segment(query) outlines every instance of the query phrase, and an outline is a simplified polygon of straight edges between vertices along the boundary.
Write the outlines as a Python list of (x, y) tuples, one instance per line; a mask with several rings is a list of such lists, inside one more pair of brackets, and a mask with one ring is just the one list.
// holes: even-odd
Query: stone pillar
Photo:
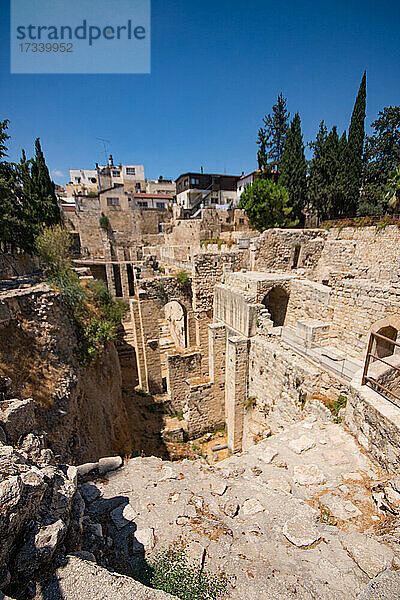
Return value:
[(208, 344), (209, 340), (208, 335), (208, 326), (211, 322), (211, 318), (206, 310), (195, 314), (196, 322), (196, 346), (202, 349), (203, 353), (203, 362), (202, 367), (204, 376), (208, 374)]
[(247, 391), (248, 365), (248, 339), (243, 336), (232, 336), (228, 337), (226, 350), (225, 393), (225, 414), (227, 426), (228, 442), (228, 448), (231, 453), (241, 452), (242, 446), (244, 414)]
[(152, 300), (131, 300), (131, 312), (134, 325), (135, 342), (138, 366), (139, 384), (142, 389), (149, 393), (163, 393), (160, 355), (159, 338), (158, 308)]
[(187, 402), (187, 396), (189, 389), (186, 381), (188, 378), (200, 376), (201, 372), (201, 352), (197, 351), (193, 352), (185, 352), (181, 353), (175, 353), (167, 354), (167, 371), (166, 375), (167, 385), (167, 392), (170, 397), (171, 404), (174, 410), (179, 411), (183, 411)]
[(116, 295), (115, 281), (114, 276), (113, 267), (112, 263), (107, 263), (105, 264), (106, 270), (106, 274), (108, 290), (113, 297), (117, 296)]
[(225, 371), (226, 339), (226, 329), (224, 324), (213, 323), (208, 326), (209, 334), (209, 376), (212, 383), (214, 383), (217, 389), (221, 389), (222, 397), (225, 384)]
[(186, 318), (187, 336), (187, 347), (191, 348), (196, 346), (196, 320), (193, 311), (188, 311), (187, 314)]
[(130, 295), (129, 292), (128, 276), (127, 271), (127, 264), (125, 263), (120, 263), (121, 284), (122, 290), (122, 294), (123, 298), (129, 298)]

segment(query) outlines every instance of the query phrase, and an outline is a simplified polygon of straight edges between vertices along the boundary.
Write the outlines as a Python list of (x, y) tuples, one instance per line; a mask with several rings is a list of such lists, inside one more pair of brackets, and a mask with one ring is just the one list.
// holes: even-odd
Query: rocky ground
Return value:
[(354, 440), (339, 424), (319, 422), (312, 415), (282, 433), (265, 440), (247, 451), (211, 466), (202, 461), (165, 462), (156, 457), (131, 459), (119, 470), (94, 483), (85, 483), (80, 487), (86, 506), (84, 547), (102, 563), (125, 574), (137, 574), (143, 550), (148, 559), (161, 548), (182, 545), (194, 560), (205, 560), (206, 569), (227, 574), (230, 578), (229, 599), (271, 599), (338, 600), (373, 597), (375, 581), (364, 591), (370, 580), (385, 571), (386, 588), (392, 590), (387, 598), (400, 597), (400, 581), (395, 572), (400, 566), (400, 536), (397, 532), (395, 515), (400, 503), (398, 481), (388, 482), (384, 475), (361, 451)]

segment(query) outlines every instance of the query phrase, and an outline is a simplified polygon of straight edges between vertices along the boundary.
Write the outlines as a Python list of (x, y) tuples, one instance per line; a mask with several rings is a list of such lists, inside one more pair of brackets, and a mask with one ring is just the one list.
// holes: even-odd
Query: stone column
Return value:
[(135, 338), (138, 366), (139, 384), (142, 389), (149, 393), (163, 393), (159, 340), (158, 308), (152, 300), (140, 300), (131, 300), (131, 313), (134, 324)]
[(113, 267), (112, 263), (106, 263), (105, 268), (106, 266), (106, 273), (107, 283), (108, 289), (111, 295), (114, 297), (116, 296), (116, 292), (114, 274)]
[(248, 365), (248, 339), (243, 336), (232, 336), (228, 337), (226, 350), (225, 391), (225, 413), (227, 426), (228, 442), (228, 448), (231, 453), (241, 452), (242, 446), (244, 414), (247, 391)]

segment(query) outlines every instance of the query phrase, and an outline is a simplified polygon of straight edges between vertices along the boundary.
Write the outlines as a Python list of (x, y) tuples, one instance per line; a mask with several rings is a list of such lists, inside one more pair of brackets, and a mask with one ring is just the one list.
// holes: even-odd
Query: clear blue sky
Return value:
[(31, 156), (35, 137), (40, 137), (49, 167), (57, 183), (68, 181), (68, 168), (93, 168), (95, 162), (104, 162), (103, 150), (97, 136), (111, 140), (110, 150), (118, 162), (145, 165), (147, 177), (176, 177), (182, 172), (199, 170), (202, 164), (206, 171), (238, 174), (256, 167), (256, 138), (259, 125), (281, 90), (287, 98), (290, 112), (300, 111), (305, 142), (314, 138), (320, 121), (324, 118), (329, 126), (336, 124), (339, 130), (347, 129), (355, 97), (363, 72), (367, 68), (367, 123), (373, 121), (379, 109), (388, 104), (400, 104), (400, 3), (393, 0), (278, 1), (258, 0), (152, 0), (152, 74), (145, 75), (9, 75), (9, 8), (7, 0), (0, 0), (1, 9), (0, 118), (10, 118), (10, 158), (17, 161), (22, 146)]

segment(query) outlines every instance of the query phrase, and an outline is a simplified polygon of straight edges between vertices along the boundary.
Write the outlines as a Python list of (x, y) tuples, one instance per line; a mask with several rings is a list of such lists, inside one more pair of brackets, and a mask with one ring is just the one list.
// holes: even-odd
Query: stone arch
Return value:
[(167, 322), (170, 335), (176, 347), (180, 349), (186, 348), (188, 344), (187, 323), (187, 311), (185, 306), (177, 300), (173, 299), (166, 303), (163, 308), (164, 320)]
[[(396, 342), (398, 337), (398, 333), (400, 329), (400, 317), (393, 316), (381, 320), (374, 324), (371, 330), (372, 333), (376, 333), (385, 337), (394, 342)], [(380, 358), (384, 358), (398, 353), (400, 349), (394, 344), (388, 341), (376, 338), (373, 345), (372, 354)]]
[(274, 326), (280, 326), (284, 325), (285, 320), (289, 301), (289, 293), (284, 287), (280, 286), (275, 286), (267, 293), (262, 302), (269, 312), (271, 316)]

